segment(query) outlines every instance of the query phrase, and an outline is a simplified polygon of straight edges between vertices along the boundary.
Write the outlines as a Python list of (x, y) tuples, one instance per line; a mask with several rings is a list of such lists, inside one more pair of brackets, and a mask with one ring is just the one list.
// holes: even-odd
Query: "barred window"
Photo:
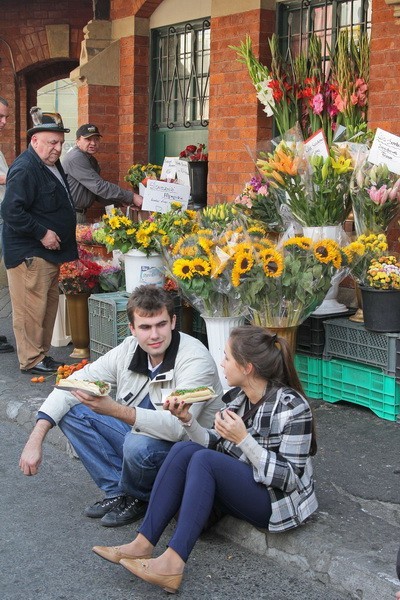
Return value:
[(182, 127), (207, 127), (209, 116), (209, 77), (210, 55), (210, 21), (206, 19), (200, 21), (165, 27), (153, 31), (152, 38), (152, 91), (151, 108), (152, 130)]
[(313, 33), (321, 38), (323, 53), (327, 62), (329, 48), (334, 48), (339, 30), (346, 28), (356, 37), (358, 32), (370, 30), (371, 7), (369, 0), (304, 0), (300, 2), (282, 2), (277, 5), (278, 34), (282, 44), (281, 50), (295, 56), (306, 50), (309, 37)]

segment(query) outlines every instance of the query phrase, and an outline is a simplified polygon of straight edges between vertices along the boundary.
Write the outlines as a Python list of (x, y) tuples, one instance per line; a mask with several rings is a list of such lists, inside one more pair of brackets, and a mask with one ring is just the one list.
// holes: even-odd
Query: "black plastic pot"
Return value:
[(197, 161), (188, 163), (191, 194), (191, 198), (194, 205), (200, 207), (205, 207), (207, 204), (207, 187), (208, 165), (208, 161)]
[(400, 332), (400, 290), (391, 289), (389, 290), (379, 290), (363, 286), (360, 286), (362, 296), (364, 320), (364, 324), (365, 328), (371, 331), (386, 333), (396, 332)]

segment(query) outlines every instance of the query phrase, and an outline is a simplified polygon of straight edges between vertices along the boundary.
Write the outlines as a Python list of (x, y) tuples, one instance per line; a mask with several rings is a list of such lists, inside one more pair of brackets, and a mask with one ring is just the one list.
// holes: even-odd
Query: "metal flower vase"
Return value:
[(220, 364), (223, 358), (225, 346), (229, 337), (230, 331), (235, 327), (243, 325), (245, 321), (245, 317), (212, 317), (201, 315), (205, 322), (207, 334), (208, 346), (210, 352), (216, 363), (221, 384), (224, 389), (228, 387), (221, 364)]
[(90, 356), (89, 344), (90, 342), (89, 323), (88, 300), (90, 293), (80, 293), (76, 294), (67, 294), (66, 297), (69, 320), (71, 337), (74, 348), (72, 352), (69, 357), (82, 359)]

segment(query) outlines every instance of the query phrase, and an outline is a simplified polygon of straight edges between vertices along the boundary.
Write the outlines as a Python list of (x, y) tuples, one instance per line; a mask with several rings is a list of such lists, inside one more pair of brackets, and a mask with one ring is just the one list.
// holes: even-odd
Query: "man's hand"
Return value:
[(94, 396), (81, 391), (74, 391), (76, 390), (70, 392), (83, 404), (89, 408), (95, 413), (120, 419), (130, 425), (135, 424), (136, 412), (136, 408), (124, 406), (114, 400), (109, 396)]
[(133, 197), (132, 205), (137, 207), (138, 208), (142, 208), (143, 198), (141, 195), (135, 193), (134, 192)]
[(61, 241), (58, 235), (53, 231), (49, 229), (44, 237), (40, 240), (43, 246), (48, 249), (53, 250), (59, 250), (60, 248), (60, 243)]
[(39, 467), (42, 461), (42, 444), (48, 432), (52, 427), (51, 423), (45, 419), (37, 421), (35, 426), (22, 452), (19, 463), (20, 470), (27, 476), (35, 475), (38, 473)]

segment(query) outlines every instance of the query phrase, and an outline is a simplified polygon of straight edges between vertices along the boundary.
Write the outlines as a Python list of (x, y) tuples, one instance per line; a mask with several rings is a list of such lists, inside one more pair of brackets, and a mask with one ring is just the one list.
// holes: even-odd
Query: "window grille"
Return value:
[(329, 63), (329, 48), (334, 48), (339, 31), (346, 28), (356, 37), (358, 32), (370, 31), (371, 17), (371, 7), (368, 0), (304, 0), (300, 2), (284, 2), (277, 4), (277, 29), (281, 44), (281, 52), (289, 52), (291, 56), (297, 56), (302, 52), (306, 51), (309, 38), (312, 32), (321, 38), (322, 48), (325, 61)]
[(209, 77), (210, 55), (210, 21), (207, 19), (197, 22), (161, 28), (153, 31), (152, 43), (153, 47), (151, 115), (153, 130), (165, 128), (172, 129), (180, 127), (188, 128), (193, 127), (207, 127), (209, 116)]

